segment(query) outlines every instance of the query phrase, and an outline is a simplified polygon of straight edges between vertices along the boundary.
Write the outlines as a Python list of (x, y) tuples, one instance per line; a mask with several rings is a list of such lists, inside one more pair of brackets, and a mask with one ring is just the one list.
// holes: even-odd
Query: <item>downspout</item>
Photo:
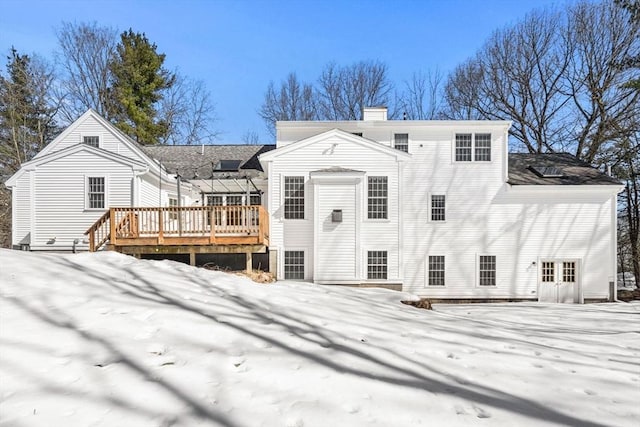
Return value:
[(610, 286), (610, 291), (614, 294), (609, 296), (610, 301), (615, 302), (620, 302), (617, 298), (618, 293), (617, 290), (617, 191), (611, 198), (611, 210), (612, 208), (611, 217), (612, 236), (611, 245), (611, 258), (613, 274), (612, 282), (612, 286)]

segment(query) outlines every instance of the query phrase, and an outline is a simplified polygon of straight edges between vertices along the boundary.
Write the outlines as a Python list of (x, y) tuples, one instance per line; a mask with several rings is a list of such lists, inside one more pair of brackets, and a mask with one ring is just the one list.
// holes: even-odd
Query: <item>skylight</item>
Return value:
[(239, 167), (242, 162), (241, 160), (220, 160), (217, 164), (215, 168), (215, 170), (220, 171), (238, 171)]
[(537, 175), (544, 178), (560, 177), (564, 176), (563, 175), (562, 171), (558, 168), (554, 166), (549, 166), (535, 165), (530, 167)]

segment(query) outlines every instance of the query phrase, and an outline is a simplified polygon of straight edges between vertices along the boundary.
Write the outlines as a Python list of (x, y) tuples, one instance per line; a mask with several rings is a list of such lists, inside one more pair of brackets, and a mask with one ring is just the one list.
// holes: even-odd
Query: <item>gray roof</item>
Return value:
[[(199, 178), (204, 179), (214, 176), (222, 175), (226, 177), (243, 176), (249, 171), (262, 171), (258, 158), (259, 154), (275, 149), (275, 145), (157, 145), (155, 146), (141, 146), (142, 150), (149, 156), (162, 162), (163, 166), (171, 173), (178, 173), (185, 179)], [(214, 171), (215, 166), (222, 160), (240, 160), (239, 172), (219, 171)]]
[[(587, 163), (580, 160), (568, 153), (549, 153), (541, 154), (509, 153), (509, 174), (508, 183), (512, 185), (621, 185), (620, 181), (601, 172)], [(562, 176), (556, 177), (542, 177), (533, 170), (537, 167), (552, 167), (556, 168), (560, 171)]]
[(361, 171), (352, 169), (344, 168), (338, 166), (334, 166), (332, 167), (314, 171), (310, 172), (312, 173), (363, 173), (365, 172)]

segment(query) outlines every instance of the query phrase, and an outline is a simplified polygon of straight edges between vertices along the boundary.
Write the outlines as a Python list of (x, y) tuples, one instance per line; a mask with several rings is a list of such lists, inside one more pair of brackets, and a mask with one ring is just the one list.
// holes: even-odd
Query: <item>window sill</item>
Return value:
[(108, 208), (84, 208), (83, 212), (102, 212), (106, 210), (108, 210)]
[(389, 219), (368, 219), (368, 218), (364, 220), (364, 222), (371, 223), (391, 223), (391, 220)]

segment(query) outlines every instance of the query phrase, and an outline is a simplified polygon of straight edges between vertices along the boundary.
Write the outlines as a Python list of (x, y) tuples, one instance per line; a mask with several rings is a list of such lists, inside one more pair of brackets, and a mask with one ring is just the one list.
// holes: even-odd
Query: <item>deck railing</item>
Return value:
[(146, 245), (153, 244), (164, 245), (241, 244), (245, 241), (263, 245), (268, 237), (268, 217), (263, 206), (254, 205), (252, 206), (234, 206), (152, 207), (110, 208), (85, 234), (89, 234), (90, 251), (96, 251), (108, 241), (113, 245)]

